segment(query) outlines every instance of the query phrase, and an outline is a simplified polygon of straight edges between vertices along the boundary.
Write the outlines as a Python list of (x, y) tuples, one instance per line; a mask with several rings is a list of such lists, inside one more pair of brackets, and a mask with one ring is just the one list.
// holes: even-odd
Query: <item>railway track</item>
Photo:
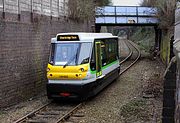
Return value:
[(121, 65), (125, 62), (132, 56), (133, 52), (130, 46), (127, 41), (124, 41), (124, 42), (126, 45), (129, 51), (129, 53), (126, 57), (122, 59), (120, 57), (120, 65)]
[[(79, 113), (75, 113), (83, 104), (84, 103), (72, 104), (59, 104), (52, 102), (50, 102), (46, 104), (32, 112), (31, 112), (23, 117), (14, 122), (15, 123), (55, 123), (68, 122), (70, 118), (71, 119), (74, 119), (83, 117), (83, 114)], [(140, 51), (134, 43), (130, 41), (127, 41), (126, 44), (128, 47), (130, 52), (129, 52), (128, 56), (121, 61), (120, 64), (124, 66), (119, 75), (123, 74), (125, 72), (137, 62), (140, 57)], [(131, 60), (125, 65), (123, 64), (125, 64), (127, 60)], [(74, 121), (69, 121), (72, 122)]]
[[(141, 53), (137, 46), (136, 45), (136, 44), (131, 41), (127, 40), (127, 42), (125, 42), (130, 52), (129, 51), (129, 55), (120, 62), (121, 68), (121, 72), (118, 74), (120, 75), (124, 73), (125, 72), (135, 64), (139, 59), (141, 55)], [(128, 63), (127, 61), (128, 59)]]
[[(59, 123), (64, 121), (79, 108), (82, 106), (82, 103), (74, 104), (59, 104), (58, 102), (58, 104), (51, 101), (51, 102), (48, 103), (39, 108), (32, 112), (28, 114), (14, 122), (15, 123)], [(78, 117), (82, 116), (83, 115), (79, 114), (77, 115), (75, 116)]]

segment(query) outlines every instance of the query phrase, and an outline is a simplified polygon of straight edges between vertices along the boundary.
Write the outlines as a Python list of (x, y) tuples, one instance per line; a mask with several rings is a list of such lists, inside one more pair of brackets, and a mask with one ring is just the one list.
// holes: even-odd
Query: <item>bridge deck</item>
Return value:
[(98, 7), (96, 11), (96, 24), (158, 24), (158, 19), (156, 17), (156, 12), (157, 12), (156, 8), (148, 7), (130, 6), (107, 6), (103, 7)]

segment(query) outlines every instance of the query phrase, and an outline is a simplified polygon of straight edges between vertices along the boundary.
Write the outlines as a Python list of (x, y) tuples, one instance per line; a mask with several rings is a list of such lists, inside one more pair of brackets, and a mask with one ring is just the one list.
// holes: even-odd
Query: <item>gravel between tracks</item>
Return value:
[[(81, 109), (84, 113), (85, 117), (81, 120), (78, 122), (85, 123), (145, 123), (160, 122), (162, 106), (162, 76), (164, 71), (164, 67), (159, 63), (156, 61), (152, 61), (148, 59), (142, 59), (128, 71), (118, 78), (118, 80), (113, 83), (109, 86), (102, 92), (94, 98), (87, 102), (85, 106)], [(144, 95), (144, 91), (145, 92), (149, 91), (149, 87), (155, 88), (155, 89), (159, 90), (158, 95), (154, 95), (153, 91), (150, 96), (148, 95)], [(157, 81), (155, 82), (152, 81)]]
[(15, 121), (19, 118), (20, 118), (29, 113), (33, 111), (43, 105), (49, 102), (46, 95), (45, 94), (41, 94), (37, 96), (28, 100), (13, 106), (6, 108), (0, 110), (0, 123), (11, 123)]
[[(77, 119), (73, 122), (86, 123), (151, 123), (154, 121), (160, 122), (162, 106), (162, 77), (164, 70), (163, 66), (159, 62), (150, 60), (144, 58), (131, 68), (125, 73), (121, 76), (113, 83), (105, 89), (99, 94), (94, 98), (90, 99), (78, 112), (80, 112), (85, 115), (83, 118)], [(42, 105), (48, 102), (48, 101), (45, 95), (43, 97), (42, 94), (39, 98), (27, 101), (11, 107), (0, 111), (0, 122), (5, 123), (10, 123)], [(145, 96), (147, 98), (143, 98), (145, 93), (148, 92)], [(149, 92), (152, 92), (149, 96)]]

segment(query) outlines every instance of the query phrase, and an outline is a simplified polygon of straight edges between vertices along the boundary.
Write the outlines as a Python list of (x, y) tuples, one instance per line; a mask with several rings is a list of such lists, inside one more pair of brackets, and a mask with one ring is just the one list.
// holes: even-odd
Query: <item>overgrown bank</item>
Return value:
[(133, 41), (139, 45), (141, 49), (142, 50), (146, 52), (147, 53), (151, 53), (154, 47), (155, 41), (155, 32), (154, 27), (138, 27), (134, 28), (134, 26), (131, 30), (133, 31), (131, 33), (130, 31), (129, 39)]
[(145, 6), (156, 7), (157, 9), (156, 16), (159, 20), (160, 24), (159, 22), (158, 28), (162, 30), (162, 35), (160, 47), (160, 56), (162, 60), (165, 64), (168, 64), (170, 60), (170, 45), (172, 40), (170, 40), (173, 35), (173, 29), (175, 21), (175, 16), (176, 2), (180, 0), (143, 0), (141, 4), (141, 6)]

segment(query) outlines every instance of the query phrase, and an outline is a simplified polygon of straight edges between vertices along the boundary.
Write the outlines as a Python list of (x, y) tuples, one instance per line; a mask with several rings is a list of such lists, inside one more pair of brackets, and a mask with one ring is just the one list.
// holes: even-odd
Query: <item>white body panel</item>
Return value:
[[(73, 85), (85, 84), (93, 82), (97, 80), (96, 74), (91, 74), (90, 71), (88, 71), (86, 80), (48, 80), (48, 83), (53, 84), (75, 84)], [(113, 64), (110, 66), (102, 70), (102, 76), (104, 77), (109, 73), (116, 69), (120, 66), (118, 61), (117, 63)]]

